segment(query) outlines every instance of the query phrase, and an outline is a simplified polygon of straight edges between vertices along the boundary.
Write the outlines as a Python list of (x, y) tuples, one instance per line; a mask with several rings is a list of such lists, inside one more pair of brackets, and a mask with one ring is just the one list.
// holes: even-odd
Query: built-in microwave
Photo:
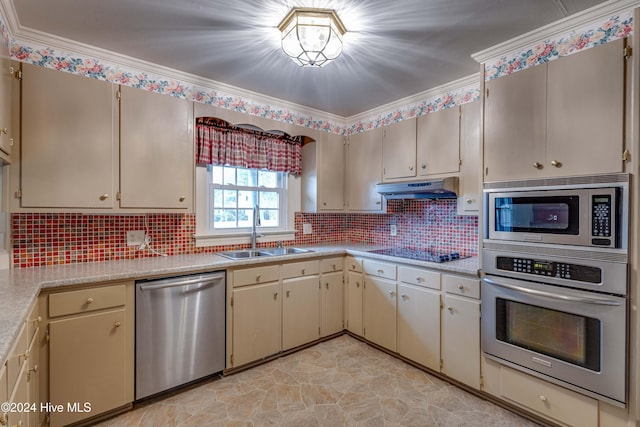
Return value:
[(523, 181), (503, 183), (486, 183), (484, 187), (484, 196), (486, 215), (484, 238), (488, 240), (573, 245), (606, 248), (619, 248), (626, 249), (626, 239), (628, 224), (628, 174), (615, 174), (602, 176)]

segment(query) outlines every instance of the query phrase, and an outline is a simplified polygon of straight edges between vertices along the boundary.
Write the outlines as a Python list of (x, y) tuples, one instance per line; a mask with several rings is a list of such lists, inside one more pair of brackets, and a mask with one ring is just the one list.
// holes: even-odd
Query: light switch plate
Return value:
[(305, 235), (312, 234), (312, 225), (307, 223), (306, 223), (304, 224), (303, 225), (303, 234)]
[(391, 224), (390, 227), (390, 235), (393, 236), (397, 236), (397, 226), (395, 224)]
[(145, 241), (145, 231), (143, 230), (135, 230), (131, 231), (127, 231), (127, 246), (138, 246), (142, 245)]

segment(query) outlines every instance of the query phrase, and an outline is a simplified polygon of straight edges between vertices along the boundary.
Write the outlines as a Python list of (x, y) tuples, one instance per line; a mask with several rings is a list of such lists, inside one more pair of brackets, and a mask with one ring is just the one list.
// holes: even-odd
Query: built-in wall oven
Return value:
[(503, 183), (486, 183), (484, 189), (485, 215), (482, 256), (482, 349), (486, 356), (504, 364), (619, 406), (627, 405), (628, 308), (628, 261), (627, 250), (629, 179), (627, 173), (602, 176), (540, 180)]

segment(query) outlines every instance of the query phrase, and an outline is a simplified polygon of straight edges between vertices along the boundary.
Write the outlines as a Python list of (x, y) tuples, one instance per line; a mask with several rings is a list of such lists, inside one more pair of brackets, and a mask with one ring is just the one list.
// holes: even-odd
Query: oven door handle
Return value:
[(482, 281), (488, 284), (508, 289), (533, 295), (543, 297), (561, 300), (563, 301), (589, 304), (613, 306), (619, 306), (622, 304), (618, 301), (604, 298), (592, 297), (580, 297), (565, 295), (560, 295), (553, 293), (539, 290), (531, 289), (511, 284), (499, 283), (483, 276)]

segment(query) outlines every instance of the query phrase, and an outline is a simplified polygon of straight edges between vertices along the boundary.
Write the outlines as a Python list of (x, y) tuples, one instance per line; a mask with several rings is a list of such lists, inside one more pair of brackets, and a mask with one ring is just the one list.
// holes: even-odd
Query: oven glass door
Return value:
[(495, 232), (512, 232), (557, 234), (578, 235), (580, 231), (580, 196), (576, 195), (522, 196), (511, 195), (505, 196), (496, 195), (493, 203), (495, 222)]
[(506, 343), (598, 372), (600, 371), (601, 361), (600, 345), (601, 341), (601, 320), (594, 318), (497, 297), (496, 302), (496, 338)]

